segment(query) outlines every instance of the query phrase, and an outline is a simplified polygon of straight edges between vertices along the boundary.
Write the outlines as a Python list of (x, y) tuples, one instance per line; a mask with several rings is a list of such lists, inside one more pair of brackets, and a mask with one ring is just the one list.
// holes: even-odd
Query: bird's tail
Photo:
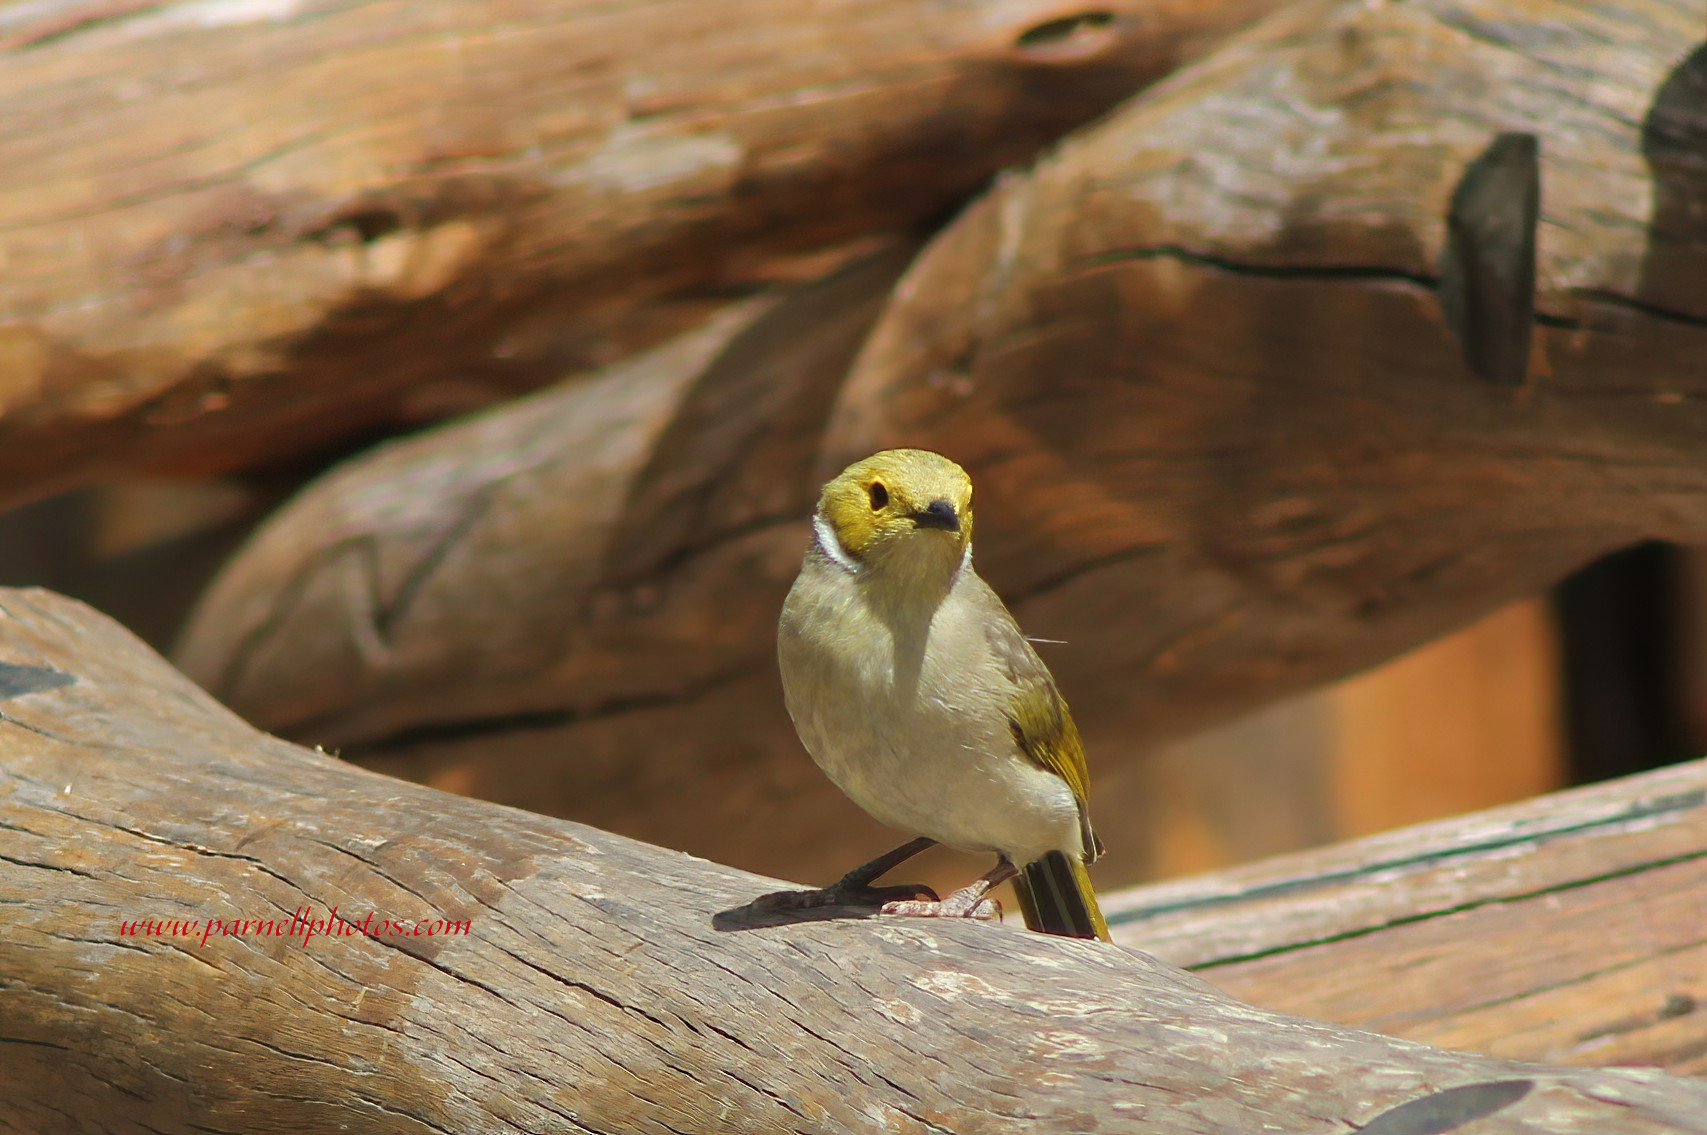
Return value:
[(1063, 936), (1111, 941), (1109, 933), (1083, 860), (1060, 851), (1052, 851), (1023, 868), (1014, 881), (1025, 923), (1030, 930)]

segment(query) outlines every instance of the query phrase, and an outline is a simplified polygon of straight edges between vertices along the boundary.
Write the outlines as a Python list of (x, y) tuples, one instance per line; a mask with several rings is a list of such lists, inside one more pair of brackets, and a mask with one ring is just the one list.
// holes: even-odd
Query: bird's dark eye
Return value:
[(868, 488), (871, 508), (875, 511), (886, 507), (889, 501), (889, 494), (885, 486), (880, 482), (872, 482)]

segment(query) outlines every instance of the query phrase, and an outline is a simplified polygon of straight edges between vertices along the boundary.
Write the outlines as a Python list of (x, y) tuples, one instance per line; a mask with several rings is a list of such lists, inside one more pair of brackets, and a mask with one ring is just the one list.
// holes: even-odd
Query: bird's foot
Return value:
[(937, 894), (933, 889), (922, 884), (905, 884), (881, 886), (835, 884), (829, 887), (810, 890), (793, 890), (768, 893), (753, 900), (749, 909), (762, 912), (783, 912), (836, 906), (884, 908), (928, 897), (928, 905), (937, 902)]
[(954, 892), (945, 899), (937, 901), (901, 900), (886, 902), (881, 909), (883, 914), (918, 917), (965, 918), (984, 920), (998, 920), (1003, 910), (998, 902), (987, 897), (988, 887), (974, 886)]

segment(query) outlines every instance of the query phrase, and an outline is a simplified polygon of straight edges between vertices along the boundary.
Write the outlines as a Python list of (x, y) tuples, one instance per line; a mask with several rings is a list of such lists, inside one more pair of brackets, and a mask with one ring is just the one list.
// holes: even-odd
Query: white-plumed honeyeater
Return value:
[[(786, 601), (779, 626), (779, 658), (787, 707), (806, 749), (831, 780), (876, 819), (919, 837), (821, 890), (768, 896), (782, 905), (881, 904), (884, 913), (988, 918), (996, 912), (989, 890), (1013, 876), (1028, 927), (1066, 936), (1109, 938), (1084, 866), (1102, 852), (1087, 815), (1088, 772), (1080, 736), (1048, 671), (1003, 604), (972, 567), (972, 485), (964, 469), (943, 456), (920, 449), (885, 450), (852, 465), (824, 486), (803, 566)], [(935, 842), (997, 856), (997, 865), (969, 886), (940, 900), (921, 886), (875, 887), (877, 877)]]

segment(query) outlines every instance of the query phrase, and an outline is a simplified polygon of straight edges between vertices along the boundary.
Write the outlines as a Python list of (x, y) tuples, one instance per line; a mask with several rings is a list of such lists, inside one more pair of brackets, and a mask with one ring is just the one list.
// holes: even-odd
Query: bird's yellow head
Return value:
[(824, 486), (817, 513), (820, 539), (833, 557), (849, 561), (843, 565), (854, 568), (898, 558), (936, 560), (958, 566), (970, 545), (973, 524), (971, 479), (959, 465), (937, 453), (916, 449), (884, 450), (853, 464)]

